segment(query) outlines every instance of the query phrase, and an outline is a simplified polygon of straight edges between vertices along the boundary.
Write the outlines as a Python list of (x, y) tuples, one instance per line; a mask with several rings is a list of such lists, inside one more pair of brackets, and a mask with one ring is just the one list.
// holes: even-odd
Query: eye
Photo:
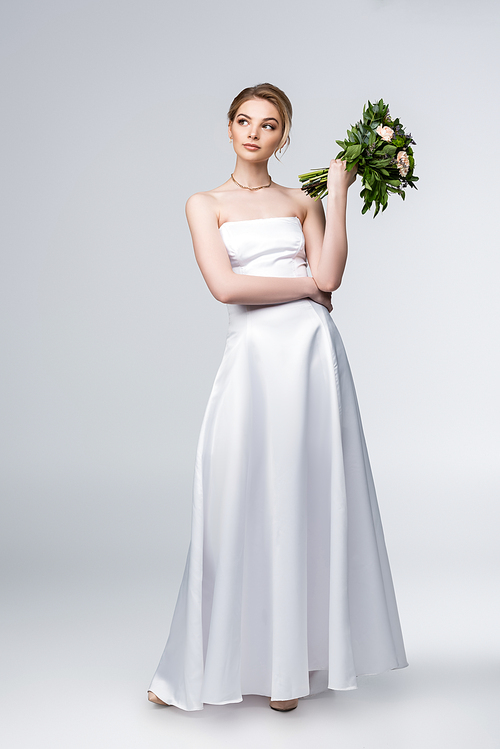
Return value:
[(238, 124), (243, 125), (243, 124), (249, 122), (244, 118), (237, 120)]
[(267, 123), (262, 127), (270, 128), (271, 130), (275, 130), (275, 126), (269, 123)]

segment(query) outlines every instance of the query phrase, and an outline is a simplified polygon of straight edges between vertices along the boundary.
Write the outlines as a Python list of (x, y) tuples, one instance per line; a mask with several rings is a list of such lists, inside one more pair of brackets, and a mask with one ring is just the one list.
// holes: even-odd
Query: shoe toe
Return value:
[(281, 701), (274, 701), (270, 700), (269, 705), (272, 709), (283, 712), (289, 711), (295, 709), (298, 705), (298, 698), (296, 699), (287, 700)]

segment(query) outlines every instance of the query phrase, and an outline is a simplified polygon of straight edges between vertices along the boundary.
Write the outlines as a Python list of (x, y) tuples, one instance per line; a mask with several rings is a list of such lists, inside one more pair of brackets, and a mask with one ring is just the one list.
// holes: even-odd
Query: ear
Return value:
[(232, 123), (229, 123), (228, 126), (228, 135), (231, 140), (232, 138), (232, 131), (231, 127)]

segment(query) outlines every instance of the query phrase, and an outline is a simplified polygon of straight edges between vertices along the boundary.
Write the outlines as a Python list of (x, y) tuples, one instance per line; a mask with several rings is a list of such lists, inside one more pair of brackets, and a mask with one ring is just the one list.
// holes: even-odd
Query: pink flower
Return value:
[(397, 167), (401, 176), (406, 177), (409, 171), (410, 163), (407, 153), (404, 151), (399, 151), (396, 158), (397, 160)]
[(394, 130), (387, 126), (385, 126), (379, 125), (376, 130), (377, 134), (379, 134), (381, 138), (385, 141), (389, 142), (392, 138), (394, 134)]

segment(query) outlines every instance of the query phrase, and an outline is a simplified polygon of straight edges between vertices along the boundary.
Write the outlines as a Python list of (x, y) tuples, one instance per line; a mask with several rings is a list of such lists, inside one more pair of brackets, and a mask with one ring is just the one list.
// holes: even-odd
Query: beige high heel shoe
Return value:
[(152, 691), (148, 691), (148, 700), (155, 704), (167, 706), (169, 706), (168, 703), (163, 702), (163, 701), (156, 696)]
[(272, 709), (284, 712), (289, 711), (295, 709), (298, 705), (298, 698), (289, 700), (281, 701), (271, 701), (270, 699), (269, 705)]

